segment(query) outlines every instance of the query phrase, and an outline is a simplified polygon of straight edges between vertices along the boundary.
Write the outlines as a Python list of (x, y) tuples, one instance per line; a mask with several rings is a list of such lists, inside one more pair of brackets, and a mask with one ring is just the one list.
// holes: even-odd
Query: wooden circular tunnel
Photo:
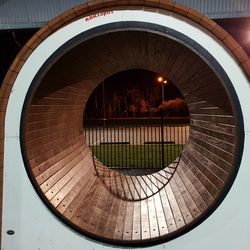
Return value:
[[(60, 219), (79, 232), (92, 238), (112, 244), (140, 246), (170, 240), (191, 229), (203, 221), (222, 201), (233, 182), (238, 169), (242, 141), (241, 120), (237, 99), (229, 80), (220, 65), (201, 47), (189, 38), (171, 30), (165, 30), (158, 26), (143, 23), (128, 22), (105, 25), (88, 36), (84, 33), (60, 48), (43, 66), (34, 79), (26, 98), (26, 102), (23, 109), (21, 129), (21, 142), (24, 161), (29, 175), (35, 188), (43, 200)], [(184, 96), (190, 110), (190, 133), (188, 142), (183, 150), (180, 162), (169, 183), (146, 199), (132, 201), (120, 198), (108, 189), (96, 173), (91, 151), (86, 145), (84, 139), (82, 120), (84, 109), (89, 97), (98, 84), (108, 76), (126, 69), (145, 69), (164, 75), (174, 82)], [(125, 190), (133, 195), (144, 186), (145, 190), (150, 191), (144, 184), (132, 176)], [(181, 14), (185, 11), (194, 19), (196, 14), (171, 3), (160, 7)], [(74, 16), (64, 23), (71, 22), (76, 18), (77, 10), (82, 12), (79, 17), (89, 12), (89, 8), (102, 8), (96, 5), (73, 9)], [(153, 191), (160, 183), (148, 174), (147, 179), (154, 182), (155, 186), (149, 183)], [(116, 178), (115, 173), (103, 166), (99, 166), (104, 171), (110, 171), (111, 181)], [(29, 43), (42, 43), (38, 33)], [(47, 33), (54, 33), (51, 29), (52, 22), (48, 26)], [(25, 62), (27, 55), (20, 54), (20, 58)], [(152, 12), (156, 7), (144, 2), (144, 6), (150, 5)], [(216, 29), (214, 23), (207, 23)], [(65, 25), (59, 23), (57, 29)], [(12, 75), (19, 72), (12, 71)], [(220, 30), (220, 35), (225, 34)], [(138, 4), (137, 8), (143, 8)]]

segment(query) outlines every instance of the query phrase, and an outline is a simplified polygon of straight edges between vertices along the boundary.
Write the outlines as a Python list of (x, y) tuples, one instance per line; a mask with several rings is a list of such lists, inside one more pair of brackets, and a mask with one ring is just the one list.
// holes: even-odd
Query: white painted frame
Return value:
[[(100, 25), (124, 21), (133, 21), (146, 22), (168, 27), (190, 37), (207, 50), (218, 62), (222, 66), (232, 82), (239, 99), (243, 114), (245, 131), (245, 142), (242, 160), (238, 175), (230, 191), (222, 203), (211, 216), (193, 230), (169, 242), (146, 248), (148, 249), (189, 250), (233, 250), (237, 249), (244, 250), (249, 250), (250, 242), (250, 201), (249, 197), (250, 157), (250, 119), (249, 82), (238, 64), (229, 51), (223, 46), (219, 40), (206, 30), (190, 20), (171, 13), (159, 13), (140, 10), (117, 10), (110, 14), (87, 21), (83, 18), (71, 23), (52, 34), (39, 45), (26, 61), (18, 75), (9, 98), (5, 121), (4, 164), (3, 215), (2, 234), (2, 250), (32, 250), (36, 249), (45, 250), (80, 250), (117, 249), (117, 247), (95, 242), (77, 233), (66, 226), (51, 213), (36, 193), (27, 175), (22, 158), (20, 146), (20, 128), (21, 114), (26, 94), (35, 75), (49, 57), (62, 45), (79, 34)], [(8, 235), (6, 230), (14, 230), (15, 235)]]

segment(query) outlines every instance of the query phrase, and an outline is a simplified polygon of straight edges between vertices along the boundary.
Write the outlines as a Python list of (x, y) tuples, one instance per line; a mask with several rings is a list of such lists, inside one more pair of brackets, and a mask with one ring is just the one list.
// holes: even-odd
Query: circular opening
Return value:
[[(179, 164), (182, 150), (188, 139), (189, 131), (189, 112), (183, 96), (175, 85), (166, 78), (156, 73), (146, 70), (133, 69), (120, 72), (113, 75), (102, 81), (93, 92), (90, 97), (85, 108), (84, 115), (84, 124), (85, 142), (92, 151), (94, 165), (98, 176), (102, 179), (105, 186), (112, 192), (121, 198), (131, 200), (139, 200), (148, 198), (161, 190), (170, 180)], [(129, 187), (130, 191), (134, 186), (137, 192), (126, 192), (127, 183), (130, 183), (133, 187)], [(144, 182), (151, 192), (148, 192), (139, 185)], [(112, 174), (107, 168), (117, 172)], [(150, 186), (144, 179), (149, 179)], [(157, 187), (152, 191), (151, 185)], [(132, 183), (129, 181), (133, 179)]]
[[(200, 223), (217, 208), (230, 188), (237, 172), (239, 159), (238, 145), (241, 141), (237, 102), (233, 102), (235, 94), (230, 81), (221, 67), (211, 55), (194, 41), (177, 32), (156, 25), (131, 22), (104, 25), (95, 29), (93, 38), (93, 31), (85, 32), (58, 49), (44, 65), (35, 78), (26, 99), (26, 104), (23, 110), (21, 143), (26, 168), (34, 186), (43, 200), (60, 219), (79, 232), (97, 240), (119, 245), (140, 246), (169, 240), (186, 232)], [(188, 141), (182, 151), (178, 166), (170, 173), (172, 177), (167, 184), (160, 188), (164, 168), (154, 174), (145, 174), (145, 179), (138, 180), (138, 175), (122, 174), (127, 177), (123, 180), (120, 173), (97, 163), (88, 145), (83, 120), (85, 107), (93, 91), (107, 77), (128, 69), (141, 69), (155, 72), (162, 77), (167, 76), (167, 80), (175, 84), (185, 99), (190, 113), (190, 131)], [(108, 182), (102, 180), (107, 174)], [(139, 193), (136, 184), (141, 187)], [(134, 135), (135, 139), (141, 138)]]

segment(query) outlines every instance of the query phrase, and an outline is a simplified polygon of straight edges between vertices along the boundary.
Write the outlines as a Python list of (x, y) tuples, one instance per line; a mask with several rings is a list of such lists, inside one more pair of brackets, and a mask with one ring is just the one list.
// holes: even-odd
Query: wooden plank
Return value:
[[(88, 188), (90, 184), (92, 179), (96, 178), (96, 175), (94, 170), (92, 161), (87, 161), (83, 163), (84, 167), (84, 171), (79, 171), (79, 173), (73, 176), (73, 178), (69, 180), (57, 194), (53, 199), (57, 198), (57, 201), (59, 197), (60, 202), (56, 204), (59, 205), (63, 200), (64, 208), (66, 202), (65, 198), (67, 198), (67, 203), (68, 201), (73, 199), (72, 196), (75, 196), (77, 192), (76, 190), (80, 191), (81, 187), (84, 187)], [(77, 187), (78, 184), (80, 187)], [(79, 182), (81, 179), (81, 183)], [(66, 173), (69, 174), (70, 172)], [(85, 178), (85, 179), (82, 178), (86, 177)], [(73, 194), (70, 193), (74, 192), (73, 193)], [(69, 193), (69, 198), (68, 196)]]
[(179, 206), (177, 202), (173, 191), (169, 183), (168, 185), (166, 185), (165, 189), (169, 202), (175, 223), (177, 229), (181, 228), (181, 227), (185, 226), (185, 221), (181, 213)]
[[(83, 198), (85, 199), (81, 199), (81, 202), (71, 218), (71, 221), (77, 225), (82, 228), (85, 228), (88, 222), (86, 222), (86, 220), (90, 220), (91, 216), (92, 213), (94, 208), (93, 204), (96, 204), (100, 198), (102, 194), (104, 189), (100, 182), (100, 180), (97, 180), (97, 182), (93, 184), (93, 185), (89, 191), (89, 193)], [(100, 211), (96, 211), (94, 212), (98, 212)]]
[[(206, 178), (185, 155), (183, 152), (182, 157), (182, 159), (185, 164), (183, 165), (183, 169), (196, 188), (199, 192), (201, 196), (208, 206), (209, 205), (214, 201), (214, 200), (217, 196), (217, 191), (213, 186)], [(211, 186), (213, 189), (213, 191), (211, 191)]]
[(123, 183), (125, 190), (128, 190), (127, 194), (126, 199), (130, 200), (134, 200), (135, 196), (135, 189), (134, 185), (133, 185), (131, 180), (130, 177), (125, 175), (124, 177), (125, 181)]
[[(204, 82), (210, 82), (210, 84), (207, 84), (207, 85), (205, 89), (209, 88), (208, 91), (216, 90), (214, 89), (219, 87), (215, 86), (219, 84), (214, 84), (215, 82), (217, 83), (217, 77), (213, 74), (211, 74), (211, 70), (210, 69), (208, 70), (207, 64), (199, 58), (196, 58), (194, 63), (191, 64), (191, 67), (195, 66), (194, 67), (194, 71), (191, 76), (186, 82), (186, 83), (182, 84), (181, 88), (183, 95), (191, 95), (191, 92), (189, 91), (201, 90), (199, 89), (204, 89)], [(198, 72), (197, 69), (200, 69), (199, 73), (196, 72)], [(197, 65), (198, 63), (198, 67)]]
[(117, 195), (123, 199), (128, 200), (134, 200), (135, 192), (134, 193), (135, 189), (132, 179), (128, 176), (118, 173), (120, 172), (113, 171), (108, 168), (104, 166), (103, 165), (103, 170), (100, 169), (102, 164), (98, 166), (98, 171), (105, 185), (113, 194)]
[(201, 100), (197, 102), (191, 102), (187, 103), (189, 110), (189, 111), (198, 110), (204, 108), (206, 108), (212, 106), (208, 104), (206, 100)]
[(113, 237), (113, 239), (120, 240), (124, 239), (123, 238), (124, 227), (125, 221), (124, 217), (125, 218), (127, 207), (127, 203), (129, 202), (121, 200), (118, 212), (118, 214), (116, 222), (115, 229)]
[(107, 191), (108, 190), (103, 187), (102, 188), (102, 192), (101, 190), (100, 195), (95, 195), (91, 201), (88, 205), (89, 208), (84, 215), (84, 217), (82, 214), (82, 219), (80, 224), (79, 225), (83, 228), (84, 228), (88, 231), (97, 234), (99, 234), (100, 227), (102, 227), (107, 222), (108, 218), (107, 210), (111, 208), (110, 204), (112, 203), (113, 195)]
[(132, 240), (141, 240), (141, 202), (139, 201), (138, 201), (134, 202), (133, 221), (132, 224), (133, 225), (132, 232)]
[(229, 143), (219, 139), (205, 134), (197, 131), (198, 130), (192, 130), (191, 132), (190, 130), (190, 135), (194, 137), (199, 139), (200, 141), (204, 141), (209, 144), (224, 152), (226, 152), (230, 155), (233, 155), (235, 151), (235, 147), (234, 144)]
[(83, 100), (87, 97), (88, 97), (88, 94), (87, 94), (83, 91), (75, 93), (70, 93), (70, 91), (57, 90), (55, 93), (55, 91), (51, 92), (51, 90), (47, 88), (45, 89), (40, 87), (38, 93), (36, 93), (34, 98), (43, 98), (41, 97), (50, 98), (54, 98), (63, 99), (65, 98), (69, 100), (74, 100), (74, 98), (80, 99)]
[[(56, 168), (56, 164), (57, 164), (61, 165), (64, 160), (67, 162), (67, 158), (70, 158), (75, 150), (77, 155), (78, 151), (79, 150), (83, 151), (82, 152), (86, 150), (86, 147), (83, 146), (81, 141), (79, 141), (79, 142), (70, 146), (65, 150), (64, 150), (48, 159), (46, 159), (41, 163), (35, 166), (34, 165), (34, 160), (33, 163), (32, 161), (33, 165), (30, 164), (30, 166), (35, 177), (37, 177), (47, 170), (55, 165)], [(41, 179), (45, 179), (45, 177)]]
[(125, 185), (125, 177), (119, 173), (115, 171), (113, 171), (104, 166), (103, 169), (103, 170), (98, 170), (98, 172), (100, 171), (101, 174), (100, 175), (105, 185), (112, 193), (117, 195), (123, 199), (126, 199), (126, 196), (129, 191)]
[(29, 106), (28, 111), (28, 113), (48, 113), (48, 108), (50, 108), (50, 112), (56, 113), (55, 112), (59, 114), (60, 112), (62, 113), (66, 113), (74, 111), (77, 111), (82, 112), (83, 108), (83, 105), (77, 104), (79, 105), (67, 105), (69, 106), (63, 105), (65, 106), (59, 105), (50, 106), (44, 105), (33, 105)]
[(57, 124), (54, 126), (52, 126), (48, 128), (38, 129), (34, 131), (25, 131), (25, 142), (27, 142), (35, 140), (40, 138), (43, 137), (52, 135), (58, 132), (63, 132), (64, 130), (65, 134), (68, 128), (64, 125), (66, 124), (59, 123), (61, 124)]
[(142, 175), (141, 178), (141, 182), (143, 186), (143, 190), (146, 191), (147, 197), (151, 196), (152, 194), (153, 196), (153, 191), (150, 185), (149, 184), (148, 179), (146, 175)]
[(87, 100), (86, 96), (84, 99), (77, 98), (77, 96), (76, 95), (74, 99), (69, 99), (66, 97), (62, 98), (58, 98), (45, 96), (43, 97), (34, 97), (32, 100), (32, 105), (37, 105), (41, 106), (46, 105), (50, 107), (57, 106), (61, 106), (76, 105), (80, 105), (85, 99), (85, 101)]
[[(166, 220), (163, 209), (162, 202), (161, 197), (160, 199), (159, 188), (157, 191), (156, 187), (153, 187), (153, 191), (155, 192), (155, 195), (153, 196), (155, 208), (155, 210), (157, 221), (159, 233), (160, 236), (162, 236), (168, 233), (168, 230)], [(160, 185), (158, 180), (153, 180), (151, 176), (151, 180), (158, 184), (157, 186), (163, 187), (162, 186), (162, 185), (161, 183)], [(161, 177), (160, 175), (159, 177), (160, 181), (163, 181), (160, 179)]]
[[(29, 132), (31, 131), (35, 131), (40, 129), (49, 128), (51, 126), (56, 126), (58, 123), (58, 117), (54, 116), (56, 117), (54, 117), (50, 119), (48, 117), (45, 119), (40, 120), (32, 122), (30, 122), (26, 121), (25, 130), (25, 131)], [(46, 107), (47, 111), (49, 107)], [(73, 122), (69, 122), (72, 124), (73, 124)], [(66, 126), (66, 124), (63, 125)], [(48, 116), (48, 111), (47, 114)], [(59, 116), (59, 113), (58, 114)]]
[[(209, 74), (211, 75), (207, 75), (204, 80), (205, 80), (210, 83), (205, 88), (204, 85), (204, 81), (200, 80), (199, 80), (194, 84), (188, 86), (190, 87), (182, 90), (184, 95), (186, 96), (190, 96), (190, 98), (198, 96), (207, 101), (208, 100), (212, 100), (210, 99), (214, 96), (218, 97), (216, 96), (220, 95), (222, 99), (223, 99), (225, 103), (228, 102), (228, 98), (225, 93), (225, 91), (214, 74)], [(209, 94), (212, 93), (213, 93), (213, 95)]]
[(129, 177), (131, 181), (132, 187), (133, 185), (134, 193), (134, 200), (138, 200), (140, 199), (141, 189), (141, 188), (138, 182), (136, 177), (134, 176), (129, 176)]
[(142, 240), (151, 238), (150, 237), (150, 229), (149, 220), (148, 203), (148, 199), (146, 199), (141, 201), (141, 207), (141, 236)]
[[(92, 172), (93, 175), (93, 171), (89, 171), (85, 170), (86, 171), (81, 171), (77, 174), (72, 177), (68, 183), (64, 186), (63, 187), (54, 197), (51, 201), (51, 204), (55, 206), (55, 207), (59, 205), (62, 200), (64, 199), (67, 194), (71, 192), (71, 191), (74, 187), (76, 185), (80, 182), (78, 181), (81, 180), (82, 182), (82, 177), (89, 178), (90, 178), (90, 173)], [(87, 167), (88, 169), (91, 167)]]
[[(60, 150), (61, 151), (67, 148), (66, 143), (65, 142), (69, 141), (80, 135), (81, 134), (76, 134), (74, 135), (73, 133), (68, 136), (61, 137), (61, 138), (51, 142), (44, 144), (42, 144), (34, 149), (25, 151), (27, 152), (27, 158), (30, 160), (37, 157), (38, 156), (44, 154), (49, 151), (52, 150), (56, 151), (56, 152)], [(70, 145), (69, 142), (67, 145)], [(73, 138), (71, 137), (72, 135), (73, 137)], [(64, 142), (65, 144), (63, 144)]]
[[(147, 205), (148, 205), (149, 223), (150, 233), (150, 237), (153, 238), (159, 237), (160, 234), (159, 231), (158, 223), (156, 213), (154, 200), (154, 196), (152, 196), (147, 199), (148, 200)], [(153, 185), (153, 183), (150, 177), (150, 175), (148, 175), (146, 179), (148, 189), (149, 188), (154, 192), (154, 191), (157, 192), (157, 187)]]
[(235, 125), (235, 118), (234, 116), (226, 115), (223, 116), (219, 115), (212, 115), (194, 114), (190, 113), (190, 119), (193, 120), (203, 121), (213, 123), (217, 123), (225, 125)]
[(41, 146), (34, 148), (36, 149), (30, 149), (32, 150), (27, 149), (27, 156), (29, 159), (30, 160), (37, 157), (38, 156), (50, 151), (53, 150), (54, 152), (61, 151), (64, 149), (66, 149), (73, 144), (77, 143), (77, 138), (81, 137), (82, 135), (82, 134), (76, 131), (73, 133), (71, 134), (68, 130), (69, 135), (58, 138), (58, 139), (51, 142), (44, 144), (39, 145)]
[[(66, 185), (66, 183), (72, 179), (74, 175), (76, 175), (82, 172), (82, 167), (83, 165), (81, 161), (75, 165), (74, 166), (74, 167), (70, 169), (70, 171), (60, 179), (49, 189), (45, 192), (46, 197), (50, 200)], [(91, 158), (90, 159), (91, 161)]]
[(185, 217), (183, 211), (182, 213), (185, 219), (186, 223), (188, 223), (192, 221), (192, 220), (196, 218), (201, 214), (199, 208), (196, 204), (189, 192), (188, 187), (184, 184), (177, 171), (173, 177), (173, 183), (176, 184), (176, 189), (177, 187), (183, 199), (181, 202), (185, 202), (185, 204), (188, 210), (188, 212), (186, 212), (186, 209), (184, 209), (185, 213)]
[(197, 127), (206, 128), (211, 130), (216, 131), (220, 133), (227, 134), (232, 136), (235, 135), (236, 131), (236, 127), (234, 125), (230, 125), (217, 123), (212, 123), (208, 121), (205, 121), (192, 119), (190, 121), (190, 125)]
[(223, 116), (228, 115), (232, 115), (232, 110), (229, 109), (232, 107), (224, 108), (224, 107), (222, 108), (217, 105), (216, 107), (216, 105), (217, 103), (213, 105), (209, 103), (207, 103), (207, 107), (200, 108), (198, 109), (189, 109), (190, 113), (192, 113), (194, 115), (200, 115), (198, 114), (205, 115), (219, 115)]
[(199, 192), (200, 192), (200, 189), (196, 190), (197, 185), (195, 186), (192, 182), (193, 180), (189, 178), (186, 174), (183, 169), (184, 162), (182, 161), (181, 161), (178, 168), (176, 172), (176, 174), (178, 174), (184, 185), (187, 191), (192, 198), (196, 205), (198, 209), (197, 211), (195, 207), (192, 211), (193, 211), (193, 217), (196, 218), (199, 214), (204, 212), (207, 208), (208, 207), (206, 203), (201, 196)]
[(151, 196), (152, 197), (148, 198), (148, 202), (147, 203), (148, 207), (149, 219), (150, 235), (151, 238), (155, 238), (159, 237), (160, 234), (159, 231), (158, 223), (156, 215), (154, 200), (155, 199)]
[[(190, 137), (190, 141), (192, 141), (190, 144), (190, 148), (192, 149), (196, 159), (200, 161), (204, 166), (212, 172), (220, 179), (224, 182), (227, 180), (228, 176), (232, 171), (232, 165), (227, 164), (229, 172), (225, 171), (221, 165), (225, 165), (225, 164), (221, 164), (217, 165), (216, 163), (218, 160), (211, 161), (206, 157), (207, 151), (211, 152), (208, 154), (212, 154), (215, 155), (214, 153), (206, 149), (208, 151), (203, 150), (203, 148), (201, 145), (202, 150), (200, 151), (196, 144), (196, 140), (193, 140), (193, 137)], [(223, 156), (217, 156), (217, 158), (220, 158), (224, 160)], [(218, 162), (221, 163), (221, 160)]]
[(89, 175), (87, 179), (86, 176), (87, 174), (88, 176), (89, 172), (86, 172), (86, 173), (67, 194), (62, 200), (58, 206), (57, 205), (57, 209), (60, 213), (64, 214), (70, 205), (74, 200), (77, 196), (79, 198), (82, 196), (78, 195), (83, 191), (88, 192), (89, 187), (92, 185), (96, 178), (97, 177), (93, 175)]
[(173, 177), (170, 181), (169, 183), (173, 192), (175, 198), (178, 205), (183, 218), (185, 222), (185, 224), (189, 224), (193, 219), (191, 212), (189, 210), (188, 206), (186, 204), (181, 192), (176, 184), (175, 179), (177, 178)]
[(166, 191), (166, 190), (164, 187), (159, 193), (160, 198), (163, 209), (164, 214), (166, 223), (167, 225), (167, 229), (169, 233), (174, 232), (177, 228), (174, 218), (173, 212), (172, 212), (169, 201)]
[[(45, 186), (52, 186), (53, 184), (52, 182), (51, 184), (52, 179), (50, 180), (48, 179), (55, 175), (58, 176), (63, 174), (63, 168), (69, 169), (71, 164), (72, 165), (75, 163), (73, 162), (78, 162), (83, 159), (86, 154), (82, 149), (83, 148), (78, 148), (78, 149), (72, 152), (61, 159), (60, 161), (53, 165), (49, 168), (45, 170), (39, 175), (36, 178), (37, 183), (42, 186), (43, 183), (46, 182)], [(54, 181), (53, 180), (54, 184), (56, 181), (56, 178), (53, 177)], [(39, 171), (40, 173), (42, 169), (42, 168), (40, 166)], [(34, 169), (33, 172), (33, 173), (35, 177)], [(45, 191), (43, 188), (42, 189)], [(61, 170), (61, 174), (60, 172)]]
[(147, 191), (146, 184), (142, 178), (141, 176), (136, 176), (137, 182), (139, 183), (140, 187), (140, 196), (141, 200), (146, 198), (147, 196)]
[[(28, 124), (39, 124), (41, 122), (46, 122), (55, 120), (60, 114), (57, 112), (53, 112), (53, 110), (48, 110), (50, 109), (49, 105), (46, 113), (28, 113), (25, 117), (25, 123)], [(70, 114), (75, 117), (76, 117), (78, 113), (79, 115), (79, 111), (71, 111), (73, 112), (68, 112), (64, 113), (64, 116)], [(60, 124), (63, 125), (65, 126), (65, 124)]]
[[(124, 226), (123, 234), (122, 239), (126, 241), (128, 240), (132, 240), (133, 228), (133, 222), (134, 206), (135, 202), (129, 201), (127, 201), (126, 212), (126, 214), (124, 218), (125, 221)], [(131, 189), (131, 197), (134, 197), (135, 193), (135, 189)]]
[(109, 192), (107, 190), (108, 194), (108, 198), (106, 199), (106, 203), (105, 205), (105, 201), (103, 198), (103, 207), (104, 208), (100, 207), (102, 210), (101, 217), (100, 215), (99, 220), (95, 228), (94, 234), (95, 233), (96, 233), (100, 235), (103, 235), (103, 233), (105, 230), (108, 224), (109, 218), (114, 216), (111, 214), (112, 208), (114, 206), (112, 206), (115, 200), (115, 196)]
[[(231, 173), (233, 168), (232, 164), (231, 164), (227, 162), (223, 159), (205, 148), (201, 146), (192, 140), (192, 137), (190, 137), (188, 146), (190, 150), (195, 150), (195, 152), (193, 153), (199, 152), (199, 155), (201, 155), (208, 159), (211, 162), (218, 166), (218, 168), (219, 168), (225, 172), (230, 174)], [(205, 158), (204, 161), (206, 162)], [(213, 168), (212, 164), (211, 167)], [(219, 170), (220, 169), (216, 170), (219, 171)], [(209, 162), (208, 163), (209, 165)]]
[(224, 182), (218, 177), (209, 169), (205, 166), (194, 156), (195, 151), (190, 148), (191, 147), (186, 147), (185, 154), (185, 156), (189, 158), (189, 159), (195, 166), (199, 171), (205, 177), (204, 182), (207, 186), (207, 190), (208, 188), (210, 192), (215, 194), (219, 192), (224, 186)]
[(205, 90), (207, 88), (203, 88), (203, 91), (202, 89), (198, 91), (194, 91), (194, 93), (188, 93), (188, 95), (187, 96), (186, 92), (184, 96), (187, 103), (201, 101), (205, 100), (210, 106), (214, 106), (219, 107), (224, 110), (228, 113), (232, 115), (233, 113), (231, 104), (224, 90), (221, 89), (215, 90), (215, 93), (212, 95), (209, 94), (214, 91), (209, 91)]
[[(165, 67), (171, 69), (168, 73), (170, 75), (176, 75), (176, 79), (179, 76), (180, 72), (180, 68), (182, 67), (186, 68), (185, 65), (186, 60), (183, 60), (183, 58), (187, 59), (190, 57), (192, 57), (186, 48), (182, 47), (175, 43), (176, 44), (172, 44), (171, 52), (170, 50), (167, 54), (168, 57), (166, 62)], [(161, 55), (162, 58), (162, 53), (160, 53)], [(183, 57), (181, 56), (182, 54), (183, 56)], [(184, 56), (185, 54), (186, 58)], [(174, 79), (173, 81), (175, 82)]]
[[(48, 109), (51, 108), (50, 105), (49, 107), (45, 107), (45, 108), (47, 111), (47, 117), (37, 121), (33, 122), (28, 122), (26, 119), (25, 131), (35, 131), (41, 129), (48, 128), (54, 126), (56, 126), (62, 122), (64, 123), (61, 124), (67, 127), (75, 126), (79, 120), (83, 121), (82, 120), (81, 116), (82, 112), (79, 112), (78, 115), (71, 116), (72, 112), (66, 112), (62, 107), (62, 110), (58, 110), (57, 116), (54, 116), (50, 118)], [(67, 123), (64, 122), (63, 121), (67, 120)], [(66, 117), (68, 116), (69, 119), (67, 119)], [(54, 108), (53, 111), (54, 112), (55, 112)], [(64, 116), (61, 115), (64, 114)]]
[(73, 138), (72, 139), (67, 141), (62, 145), (58, 145), (57, 147), (53, 148), (48, 148), (47, 151), (44, 151), (44, 154), (40, 154), (34, 158), (30, 159), (29, 160), (29, 165), (33, 168), (47, 161), (51, 161), (49, 160), (58, 154), (65, 151), (65, 150), (79, 142), (79, 137), (82, 137), (80, 136), (77, 137)]
[[(209, 74), (207, 70), (207, 66), (204, 62), (204, 61), (194, 55), (189, 55), (185, 60), (184, 59), (185, 63), (176, 75), (175, 81), (174, 82), (178, 83), (178, 88), (182, 90), (182, 94), (186, 94), (192, 87), (192, 89), (197, 86), (203, 85), (204, 80), (208, 80), (208, 77), (212, 76), (210, 72)], [(196, 73), (199, 72), (199, 74)]]
[(195, 147), (195, 145), (199, 145), (200, 147), (222, 159), (226, 162), (229, 164), (227, 165), (232, 165), (234, 161), (234, 155), (231, 155), (233, 154), (226, 152), (228, 151), (223, 150), (219, 147), (215, 146), (214, 145), (209, 143), (209, 140), (203, 140), (195, 135), (195, 137), (193, 132), (191, 132), (189, 136), (189, 140), (193, 142), (194, 143), (193, 147)]
[(208, 128), (203, 128), (191, 125), (191, 131), (193, 130), (208, 136), (213, 137), (217, 139), (228, 143), (233, 144), (235, 143), (235, 135), (232, 135), (221, 133), (217, 131), (212, 130)]
[[(52, 142), (52, 141), (56, 141), (61, 137), (65, 137), (66, 132), (67, 133), (65, 129), (61, 131), (58, 131), (52, 134), (52, 133), (41, 137), (37, 137), (36, 139), (29, 141), (25, 141), (26, 147), (29, 151), (33, 149), (38, 148), (42, 145), (45, 145)], [(72, 134), (79, 134), (79, 132), (75, 133)]]
[(114, 198), (112, 205), (112, 206), (109, 217), (108, 218), (107, 224), (104, 231), (103, 232), (103, 236), (107, 238), (113, 238), (113, 236), (115, 231), (116, 221), (118, 216), (118, 212), (121, 201), (122, 200), (118, 198)]
[(89, 200), (95, 192), (96, 188), (100, 181), (99, 179), (95, 177), (95, 178), (86, 184), (74, 198), (69, 205), (65, 211), (63, 215), (68, 219), (71, 220), (74, 216), (75, 220), (80, 221), (80, 216), (79, 216), (81, 209), (81, 205), (85, 200)]
[(192, 166), (195, 166), (195, 170), (193, 167), (194, 172), (195, 172), (197, 177), (200, 178), (201, 181), (206, 188), (213, 197), (217, 196), (218, 193), (220, 189), (224, 187), (224, 182), (223, 182), (208, 169), (194, 157), (192, 152), (189, 147), (188, 149), (186, 146), (186, 149), (183, 155), (188, 158), (191, 163), (192, 161)]
[[(70, 161), (64, 165), (59, 165), (57, 169), (51, 168), (51, 173), (49, 170), (46, 177), (46, 175), (43, 176), (48, 178), (47, 179), (47, 180), (40, 185), (40, 189), (41, 188), (43, 192), (46, 192), (53, 186), (58, 182), (66, 175), (77, 165), (79, 165), (79, 163), (88, 163), (90, 159), (90, 157), (85, 154), (84, 153), (80, 153)], [(38, 180), (43, 180), (42, 178)]]

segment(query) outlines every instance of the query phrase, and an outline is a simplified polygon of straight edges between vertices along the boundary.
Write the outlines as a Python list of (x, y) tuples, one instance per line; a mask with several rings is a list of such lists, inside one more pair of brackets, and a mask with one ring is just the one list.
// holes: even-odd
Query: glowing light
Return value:
[(161, 76), (160, 75), (157, 79), (157, 81), (166, 85), (168, 81), (166, 80), (168, 79), (166, 79)]
[(158, 77), (157, 81), (160, 82), (164, 81), (163, 80), (163, 77)]

